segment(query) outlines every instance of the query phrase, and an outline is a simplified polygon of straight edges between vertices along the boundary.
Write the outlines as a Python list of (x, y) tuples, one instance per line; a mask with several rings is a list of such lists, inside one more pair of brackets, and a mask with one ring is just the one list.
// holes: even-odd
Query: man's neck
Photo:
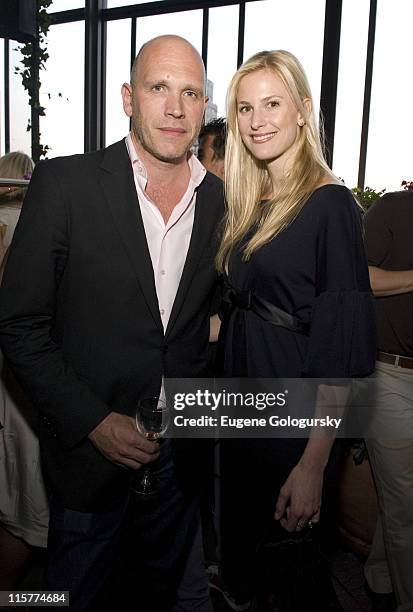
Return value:
[(134, 134), (132, 132), (132, 141), (139, 159), (141, 160), (147, 172), (148, 179), (148, 183), (155, 182), (159, 182), (163, 184), (172, 184), (183, 175), (186, 176), (189, 172), (188, 160), (189, 154), (185, 154), (179, 159), (169, 162), (158, 159), (148, 152), (144, 148), (139, 142)]
[(182, 158), (173, 162), (166, 162), (158, 159), (153, 156), (144, 149), (137, 140), (134, 134), (132, 134), (132, 139), (137, 155), (144, 165), (147, 173), (147, 183), (145, 191), (148, 196), (159, 209), (166, 224), (170, 217), (175, 206), (180, 202), (188, 187), (191, 174), (188, 162), (188, 155), (183, 156)]

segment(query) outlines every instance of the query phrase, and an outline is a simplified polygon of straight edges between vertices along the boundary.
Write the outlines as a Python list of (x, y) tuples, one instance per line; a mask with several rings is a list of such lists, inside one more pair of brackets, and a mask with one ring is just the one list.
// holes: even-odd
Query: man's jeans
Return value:
[(165, 441), (161, 449), (161, 459), (153, 467), (159, 480), (159, 492), (152, 498), (143, 500), (132, 495), (124, 505), (111, 512), (99, 513), (85, 513), (57, 507), (52, 503), (48, 546), (49, 560), (46, 575), (46, 588), (50, 590), (70, 590), (70, 610), (76, 611), (133, 610), (141, 612), (206, 612), (210, 611), (207, 575), (204, 568), (199, 508), (199, 496), (183, 491), (175, 476), (169, 441)]

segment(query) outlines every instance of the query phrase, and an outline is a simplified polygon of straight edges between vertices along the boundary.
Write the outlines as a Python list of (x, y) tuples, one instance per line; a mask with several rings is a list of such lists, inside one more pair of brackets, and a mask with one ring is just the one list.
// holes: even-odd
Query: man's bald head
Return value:
[(131, 84), (133, 88), (139, 75), (140, 68), (150, 57), (152, 53), (164, 53), (168, 54), (169, 51), (182, 52), (187, 59), (191, 58), (194, 62), (198, 64), (202, 74), (204, 85), (204, 94), (206, 89), (206, 77), (205, 68), (201, 57), (195, 47), (184, 38), (176, 35), (163, 35), (154, 38), (143, 44), (138, 53), (134, 61), (131, 72)]
[(132, 118), (132, 131), (139, 156), (149, 156), (165, 163), (186, 163), (188, 152), (198, 136), (208, 98), (205, 95), (205, 69), (200, 55), (188, 41), (178, 36), (167, 35), (155, 38), (145, 44), (141, 49), (134, 63), (131, 78), (132, 84), (124, 83), (122, 87), (123, 102), (125, 113)]

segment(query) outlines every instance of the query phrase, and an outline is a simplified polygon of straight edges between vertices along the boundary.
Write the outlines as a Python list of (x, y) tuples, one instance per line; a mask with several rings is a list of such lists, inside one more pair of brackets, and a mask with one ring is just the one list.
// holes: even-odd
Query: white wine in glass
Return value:
[[(161, 399), (156, 395), (151, 397), (143, 398), (138, 401), (135, 414), (135, 421), (138, 432), (149, 440), (154, 441), (160, 440), (167, 430), (169, 423), (169, 410), (165, 400)], [(143, 496), (147, 496), (156, 493), (158, 489), (158, 483), (157, 478), (153, 475), (150, 465), (139, 470), (135, 477), (131, 486), (131, 490), (136, 494)]]

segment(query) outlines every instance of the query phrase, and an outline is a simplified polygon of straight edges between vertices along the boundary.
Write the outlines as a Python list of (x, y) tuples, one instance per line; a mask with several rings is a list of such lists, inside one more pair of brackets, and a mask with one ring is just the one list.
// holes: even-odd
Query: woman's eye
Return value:
[(239, 107), (239, 112), (242, 113), (248, 112), (250, 109), (250, 107), (246, 105), (242, 106)]
[(279, 102), (275, 100), (271, 101), (270, 101), (268, 105), (271, 108), (275, 108), (279, 106)]

